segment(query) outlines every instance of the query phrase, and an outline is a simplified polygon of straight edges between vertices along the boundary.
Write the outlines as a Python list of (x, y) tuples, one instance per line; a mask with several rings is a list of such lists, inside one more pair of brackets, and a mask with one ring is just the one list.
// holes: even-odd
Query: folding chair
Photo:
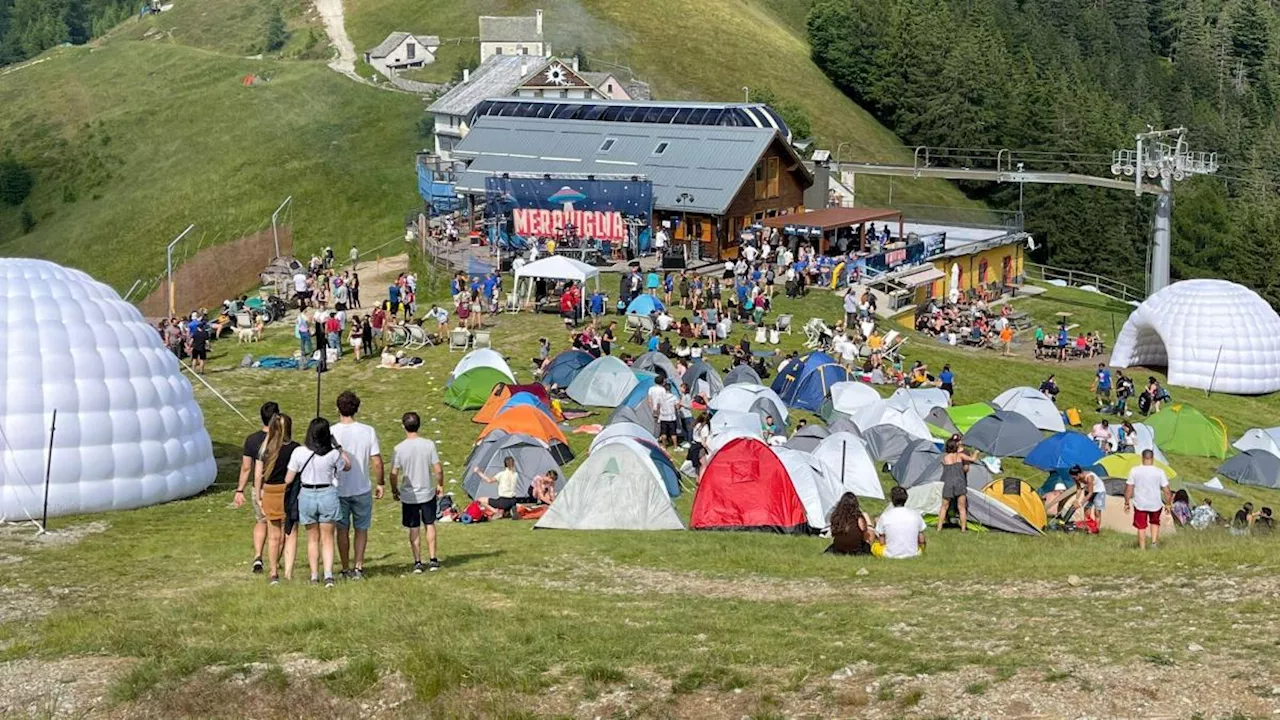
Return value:
[(780, 333), (792, 334), (791, 325), (793, 316), (789, 314), (779, 315), (775, 322), (775, 330)]
[(506, 313), (518, 313), (520, 309), (517, 293), (513, 292), (509, 292), (507, 298), (505, 308)]
[(253, 325), (251, 314), (247, 312), (241, 312), (236, 314), (235, 318), (236, 328), (245, 328), (252, 327)]
[(474, 334), (471, 342), (474, 349), (485, 348), (491, 348), (491, 331), (487, 330), (477, 330)]
[(461, 328), (456, 328), (449, 333), (449, 344), (448, 348), (450, 352), (457, 350), (465, 352), (469, 348), (471, 337), (471, 332)]
[(803, 329), (806, 339), (804, 346), (811, 349), (818, 347), (821, 343), (821, 338), (819, 326), (821, 322), (815, 318), (810, 320), (804, 325)]
[(629, 331), (641, 329), (642, 325), (641, 321), (643, 317), (639, 315), (629, 314), (626, 317), (625, 330)]
[(415, 324), (411, 324), (406, 326), (408, 336), (406, 347), (416, 349), (435, 344), (420, 325)]
[(409, 336), (408, 332), (404, 326), (395, 326), (389, 330), (387, 345), (390, 347), (397, 347), (406, 345), (409, 340)]

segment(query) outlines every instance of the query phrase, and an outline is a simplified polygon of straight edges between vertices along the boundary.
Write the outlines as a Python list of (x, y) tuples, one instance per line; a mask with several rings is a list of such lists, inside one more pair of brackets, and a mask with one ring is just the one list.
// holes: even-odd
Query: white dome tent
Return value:
[(1256, 293), (1240, 285), (1223, 280), (1200, 279), (1182, 281), (1166, 287), (1145, 300), (1128, 318), (1115, 343), (1110, 364), (1115, 367), (1152, 366), (1167, 367), (1169, 383), (1173, 385), (1237, 394), (1261, 394), (1280, 390), (1280, 316)]
[(42, 511), (50, 424), (54, 410), (58, 413), (49, 473), (49, 516), (136, 508), (190, 496), (210, 486), (217, 470), (202, 413), (176, 359), (135, 307), (123, 301), (115, 291), (81, 272), (41, 260), (0, 259), (0, 520), (17, 521), (38, 518)]

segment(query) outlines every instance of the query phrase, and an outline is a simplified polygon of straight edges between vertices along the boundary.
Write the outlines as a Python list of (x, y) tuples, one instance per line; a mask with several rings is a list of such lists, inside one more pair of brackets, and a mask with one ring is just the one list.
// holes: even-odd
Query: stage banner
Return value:
[(647, 180), (536, 178), (512, 178), (493, 176), (486, 178), (486, 215), (491, 222), (506, 224), (513, 234), (523, 237), (557, 237), (563, 235), (567, 226), (571, 226), (578, 237), (618, 242), (628, 239), (628, 226), (648, 225), (652, 210), (652, 182)]

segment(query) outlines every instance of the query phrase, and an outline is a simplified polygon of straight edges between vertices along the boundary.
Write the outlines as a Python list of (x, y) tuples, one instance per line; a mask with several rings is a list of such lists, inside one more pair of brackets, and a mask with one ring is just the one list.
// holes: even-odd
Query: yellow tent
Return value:
[(1017, 478), (1005, 478), (992, 481), (983, 490), (984, 494), (997, 500), (1014, 510), (1037, 529), (1043, 531), (1047, 524), (1045, 505), (1041, 498), (1029, 484)]

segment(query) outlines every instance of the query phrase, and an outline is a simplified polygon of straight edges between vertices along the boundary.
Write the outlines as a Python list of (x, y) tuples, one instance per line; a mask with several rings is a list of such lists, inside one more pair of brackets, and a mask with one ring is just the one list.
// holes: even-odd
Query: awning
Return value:
[(909, 288), (914, 288), (925, 285), (946, 277), (944, 272), (931, 265), (927, 265), (913, 270), (896, 278), (897, 282)]

